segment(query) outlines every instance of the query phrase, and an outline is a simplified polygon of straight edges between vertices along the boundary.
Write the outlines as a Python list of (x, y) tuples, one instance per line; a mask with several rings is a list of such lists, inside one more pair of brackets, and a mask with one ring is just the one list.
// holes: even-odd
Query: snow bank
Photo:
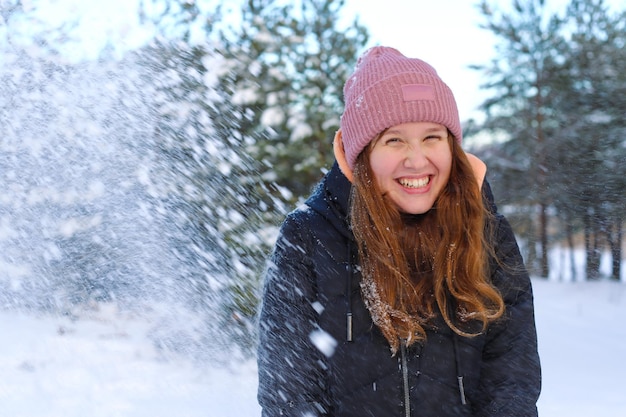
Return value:
[[(79, 319), (40, 317), (5, 312), (0, 314), (0, 332), (3, 342), (0, 348), (0, 417), (173, 417), (252, 417), (261, 415), (256, 401), (256, 369), (253, 361), (234, 366), (230, 369), (196, 364), (182, 358), (165, 354), (154, 347), (147, 335), (154, 324), (145, 318), (122, 313), (104, 304), (99, 310)], [(606, 281), (596, 282), (562, 283), (534, 280), (537, 321), (544, 380), (544, 386), (539, 405), (540, 415), (554, 417), (623, 417), (626, 413), (626, 398), (623, 394), (626, 350), (626, 284)]]

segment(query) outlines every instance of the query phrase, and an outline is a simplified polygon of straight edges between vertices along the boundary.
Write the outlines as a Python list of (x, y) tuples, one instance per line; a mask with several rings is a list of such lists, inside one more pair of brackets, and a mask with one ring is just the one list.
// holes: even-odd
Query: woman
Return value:
[(336, 163), (307, 201), (284, 220), (267, 272), (260, 316), (259, 371), (259, 400), (265, 416), (506, 416), (535, 416), (540, 386), (540, 376), (531, 285), (510, 226), (496, 210), (481, 161), (461, 150), (462, 131), (453, 94), (430, 65), (420, 60), (408, 58), (393, 48), (373, 47), (362, 56), (344, 88), (345, 108), (334, 144)]

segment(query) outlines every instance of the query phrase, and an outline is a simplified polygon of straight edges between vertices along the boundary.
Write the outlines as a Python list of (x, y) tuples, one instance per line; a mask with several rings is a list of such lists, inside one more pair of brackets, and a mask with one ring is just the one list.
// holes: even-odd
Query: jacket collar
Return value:
[(342, 172), (337, 163), (335, 162), (330, 170), (316, 187), (311, 196), (306, 200), (305, 204), (321, 215), (327, 220), (343, 235), (353, 240), (354, 239), (349, 226), (349, 204), (352, 184)]

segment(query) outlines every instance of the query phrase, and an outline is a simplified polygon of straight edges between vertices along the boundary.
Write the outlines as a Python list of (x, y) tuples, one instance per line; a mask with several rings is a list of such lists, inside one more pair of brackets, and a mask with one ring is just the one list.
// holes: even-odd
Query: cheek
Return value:
[(434, 160), (440, 175), (447, 179), (449, 178), (451, 172), (452, 162), (452, 156), (451, 151), (447, 150), (438, 153)]
[(393, 172), (392, 165), (389, 160), (390, 159), (384, 157), (379, 154), (376, 158), (373, 154), (370, 159), (370, 165), (372, 172), (374, 181), (375, 181), (380, 191), (384, 194), (388, 191), (389, 187), (389, 182)]
[(389, 158), (387, 158), (379, 152), (372, 152), (370, 159), (370, 165), (375, 178), (380, 179), (384, 178), (390, 171), (391, 164)]
[(446, 179), (449, 178), (451, 172), (452, 160), (451, 155), (450, 157), (442, 161), (442, 165), (441, 170)]

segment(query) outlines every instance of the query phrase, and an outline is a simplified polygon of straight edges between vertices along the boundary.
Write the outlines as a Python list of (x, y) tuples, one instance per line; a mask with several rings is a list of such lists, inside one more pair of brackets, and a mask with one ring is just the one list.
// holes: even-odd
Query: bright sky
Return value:
[(476, 116), (474, 110), (482, 100), (484, 93), (479, 92), (480, 74), (476, 71), (468, 69), (468, 65), (488, 62), (493, 53), (493, 38), (489, 32), (478, 27), (481, 17), (475, 6), (476, 0), (445, 0), (431, 1), (385, 0), (378, 2), (365, 2), (361, 0), (346, 0), (346, 11), (360, 15), (361, 22), (369, 29), (371, 36), (370, 43), (394, 47), (407, 56), (421, 59), (432, 65), (437, 71), (439, 75), (450, 87), (455, 95), (462, 121)]
[[(110, 41), (122, 50), (132, 48), (140, 45), (147, 35), (147, 28), (141, 28), (138, 21), (137, 8), (138, 0), (117, 0), (112, 2), (95, 0), (22, 0), (25, 11), (36, 10), (38, 19), (47, 23), (50, 28), (58, 28), (79, 17), (78, 23), (72, 32), (75, 37), (70, 44), (72, 48), (77, 48), (77, 44), (85, 51), (80, 51), (82, 56), (93, 59), (97, 58), (102, 48)], [(12, 25), (22, 25), (15, 31), (26, 35), (30, 32), (22, 27), (28, 28), (30, 22), (13, 19)], [(1, 7), (4, 0), (0, 0)], [(4, 23), (0, 20), (0, 27)]]
[[(441, 77), (453, 90), (459, 107), (461, 119), (482, 118), (476, 108), (488, 95), (478, 87), (483, 81), (479, 72), (468, 68), (469, 64), (483, 64), (488, 62), (494, 53), (494, 39), (490, 32), (479, 28), (482, 18), (476, 6), (481, 0), (384, 0), (380, 1), (356, 0), (346, 0), (344, 11), (347, 16), (360, 16), (361, 23), (367, 27), (371, 36), (370, 43), (395, 47), (407, 56), (421, 58), (435, 67)], [(83, 42), (93, 44), (92, 58), (97, 57), (98, 51), (109, 39), (117, 49), (123, 50), (139, 45), (147, 30), (138, 28), (136, 9), (137, 0), (118, 0), (113, 3), (97, 0), (22, 0), (26, 8), (35, 3), (41, 15), (58, 26), (69, 16), (82, 16), (77, 31)], [(554, 10), (562, 13), (570, 0), (545, 0)], [(605, 0), (614, 10), (623, 9), (623, 0)], [(489, 0), (499, 8), (509, 7), (513, 0), (501, 1)]]
[[(370, 43), (394, 47), (407, 56), (420, 58), (432, 65), (454, 93), (462, 121), (472, 118), (481, 119), (481, 115), (476, 109), (489, 95), (478, 87), (485, 81), (479, 72), (468, 68), (472, 64), (487, 64), (494, 55), (495, 40), (490, 31), (478, 27), (484, 21), (477, 6), (481, 0), (384, 0), (378, 1), (346, 0), (346, 11), (351, 14), (360, 16), (361, 23), (367, 27), (371, 35)], [(544, 0), (551, 11), (562, 15), (570, 1), (566, 0)], [(615, 11), (625, 9), (624, 0), (605, 0), (605, 4)], [(488, 3), (505, 10), (511, 7), (513, 0), (489, 0)]]
[[(346, 0), (344, 11), (347, 17), (360, 15), (362, 23), (370, 30), (372, 44), (383, 44), (395, 47), (408, 56), (421, 58), (433, 65), (455, 93), (461, 112), (461, 120), (471, 117), (472, 110), (478, 103), (478, 85), (480, 81), (477, 73), (466, 68), (468, 64), (484, 62), (490, 56), (492, 46), (489, 34), (478, 29), (479, 15), (473, 6), (474, 0), (441, 0), (437, 1), (407, 0), (384, 0), (380, 2), (357, 0)], [(34, 6), (43, 20), (49, 21), (50, 27), (59, 27), (71, 17), (81, 16), (78, 25), (73, 32), (81, 45), (88, 45), (81, 54), (88, 59), (96, 59), (101, 49), (108, 41), (118, 52), (140, 45), (148, 30), (139, 28), (136, 10), (138, 0), (116, 0), (112, 3), (96, 0), (22, 0), (26, 10)], [(68, 53), (75, 53), (77, 45), (71, 42)]]

